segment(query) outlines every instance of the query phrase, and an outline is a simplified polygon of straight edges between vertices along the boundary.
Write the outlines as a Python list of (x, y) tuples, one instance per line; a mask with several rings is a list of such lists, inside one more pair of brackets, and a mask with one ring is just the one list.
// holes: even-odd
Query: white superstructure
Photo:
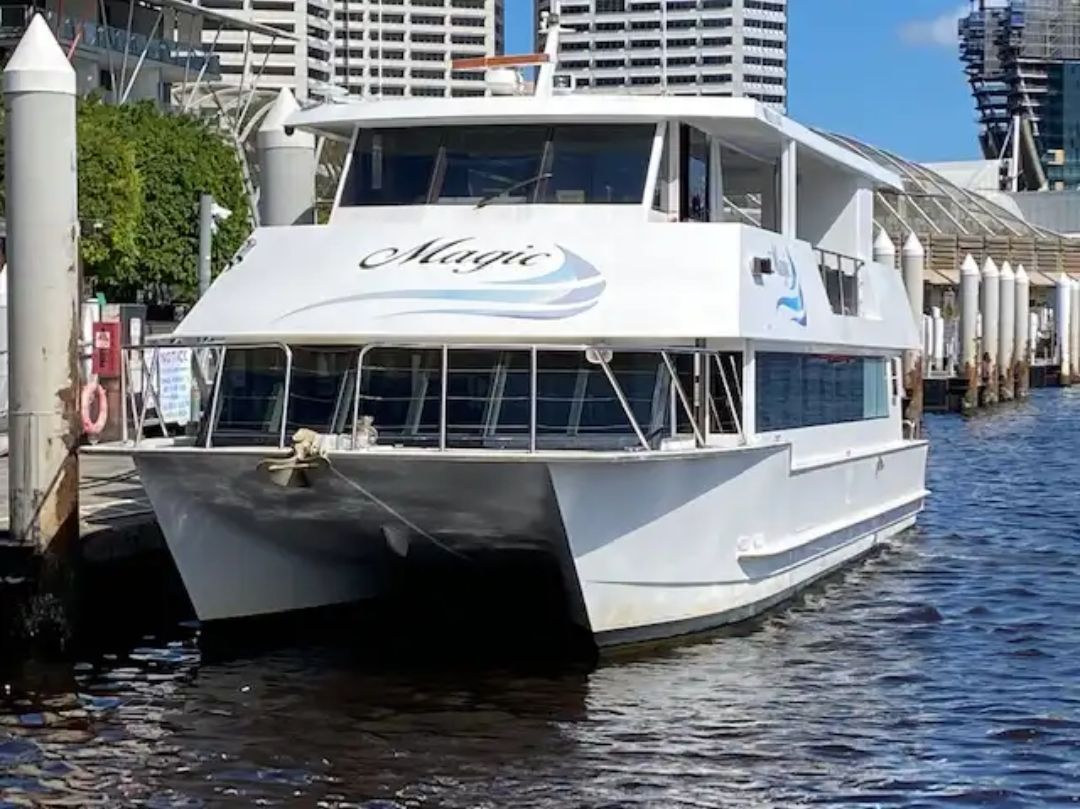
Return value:
[[(578, 92), (613, 93), (659, 93), (751, 97), (782, 112), (787, 108), (787, 0), (560, 0), (558, 12), (565, 31), (560, 44), (559, 71), (574, 76)], [(552, 10), (552, 0), (535, 0), (536, 15)]]
[(504, 49), (504, 0), (335, 0), (335, 81), (353, 96), (374, 97), (422, 96), (427, 97), (484, 95), (483, 73), (452, 70), (451, 60), (501, 54)]
[(483, 571), (506, 579), (493, 609), (509, 615), (538, 603), (530, 584), (542, 583), (548, 619), (603, 645), (678, 634), (748, 617), (771, 606), (913, 523), (923, 504), (926, 443), (908, 438), (901, 419), (900, 354), (920, 344), (898, 273), (872, 260), (874, 189), (900, 186), (900, 177), (748, 98), (541, 95), (333, 104), (294, 113), (289, 125), (353, 142), (337, 201), (326, 226), (261, 228), (166, 342), (189, 350), (202, 415), (184, 436), (124, 443), (99, 450), (132, 455), (200, 619), (215, 620), (328, 605), (386, 594), (415, 573), (445, 566), (440, 582), (470, 591)]

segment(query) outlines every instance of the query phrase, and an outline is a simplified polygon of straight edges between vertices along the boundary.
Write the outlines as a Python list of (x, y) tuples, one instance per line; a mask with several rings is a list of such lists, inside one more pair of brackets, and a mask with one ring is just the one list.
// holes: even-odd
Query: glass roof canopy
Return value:
[(903, 180), (904, 192), (885, 190), (876, 193), (875, 222), (889, 233), (899, 231), (947, 235), (998, 236), (1014, 237), (1018, 236), (1060, 238), (1059, 234), (1031, 225), (987, 199), (959, 187), (927, 168), (899, 157), (892, 153), (845, 136), (821, 132), (826, 137), (899, 174)]
[(931, 170), (886, 151), (846, 136), (821, 131), (825, 137), (897, 173), (902, 178), (903, 190), (881, 189), (875, 192), (874, 223), (889, 235), (899, 251), (909, 233), (916, 233), (927, 253), (927, 280), (932, 284), (954, 286), (959, 284), (959, 267), (969, 253), (981, 264), (988, 256), (999, 264), (1007, 260), (1014, 266), (1024, 265), (1032, 286), (1053, 287), (1062, 271), (1080, 281), (1080, 241), (1031, 224), (986, 198), (958, 186)]

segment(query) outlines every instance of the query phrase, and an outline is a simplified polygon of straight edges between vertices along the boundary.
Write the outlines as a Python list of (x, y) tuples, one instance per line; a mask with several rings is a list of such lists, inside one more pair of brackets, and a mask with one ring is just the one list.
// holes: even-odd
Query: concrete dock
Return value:
[[(130, 459), (126, 457), (82, 454), (80, 458), (80, 534), (83, 554), (97, 559), (127, 555), (142, 549), (159, 546), (159, 535), (151, 508)], [(0, 544), (11, 548), (13, 544), (8, 537), (9, 516), (7, 498), (0, 498)], [(0, 457), (0, 488), (8, 485), (8, 456)]]

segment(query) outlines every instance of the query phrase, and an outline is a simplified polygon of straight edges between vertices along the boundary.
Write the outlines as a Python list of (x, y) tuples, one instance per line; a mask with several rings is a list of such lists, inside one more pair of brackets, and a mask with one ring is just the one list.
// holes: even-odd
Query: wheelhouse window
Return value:
[(356, 350), (343, 348), (293, 348), (287, 410), (285, 406), (287, 357), (282, 348), (230, 348), (226, 350), (217, 399), (217, 411), (213, 439), (215, 445), (224, 446), (240, 444), (277, 445), (281, 437), (282, 419), (287, 418), (285, 429), (286, 438), (302, 427), (325, 433), (339, 433), (351, 430), (356, 360)]
[(506, 348), (379, 347), (245, 347), (225, 348), (215, 398), (214, 418), (201, 425), (200, 442), (220, 446), (285, 446), (298, 429), (306, 428), (325, 435), (348, 437), (353, 433), (354, 413), (373, 423), (382, 446), (506, 449), (659, 449), (666, 438), (702, 438), (705, 433), (741, 433), (741, 355), (711, 352), (590, 349), (534, 350), (526, 346)]
[(756, 356), (756, 424), (758, 432), (850, 422), (887, 417), (889, 413), (887, 362), (884, 358), (760, 352)]
[(562, 125), (558, 126), (522, 125), (423, 127), (361, 130), (340, 204), (349, 206), (441, 204), (636, 204), (641, 203), (655, 129), (653, 124)]

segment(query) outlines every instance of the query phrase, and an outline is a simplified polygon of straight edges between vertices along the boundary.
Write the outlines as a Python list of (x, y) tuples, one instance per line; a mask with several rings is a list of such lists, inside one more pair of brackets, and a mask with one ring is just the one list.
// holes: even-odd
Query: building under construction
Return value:
[(1003, 187), (1008, 190), (1074, 189), (1080, 187), (1080, 0), (972, 0), (970, 13), (959, 24), (961, 56), (973, 92), (981, 127), (980, 136), (985, 158), (1001, 161)]

